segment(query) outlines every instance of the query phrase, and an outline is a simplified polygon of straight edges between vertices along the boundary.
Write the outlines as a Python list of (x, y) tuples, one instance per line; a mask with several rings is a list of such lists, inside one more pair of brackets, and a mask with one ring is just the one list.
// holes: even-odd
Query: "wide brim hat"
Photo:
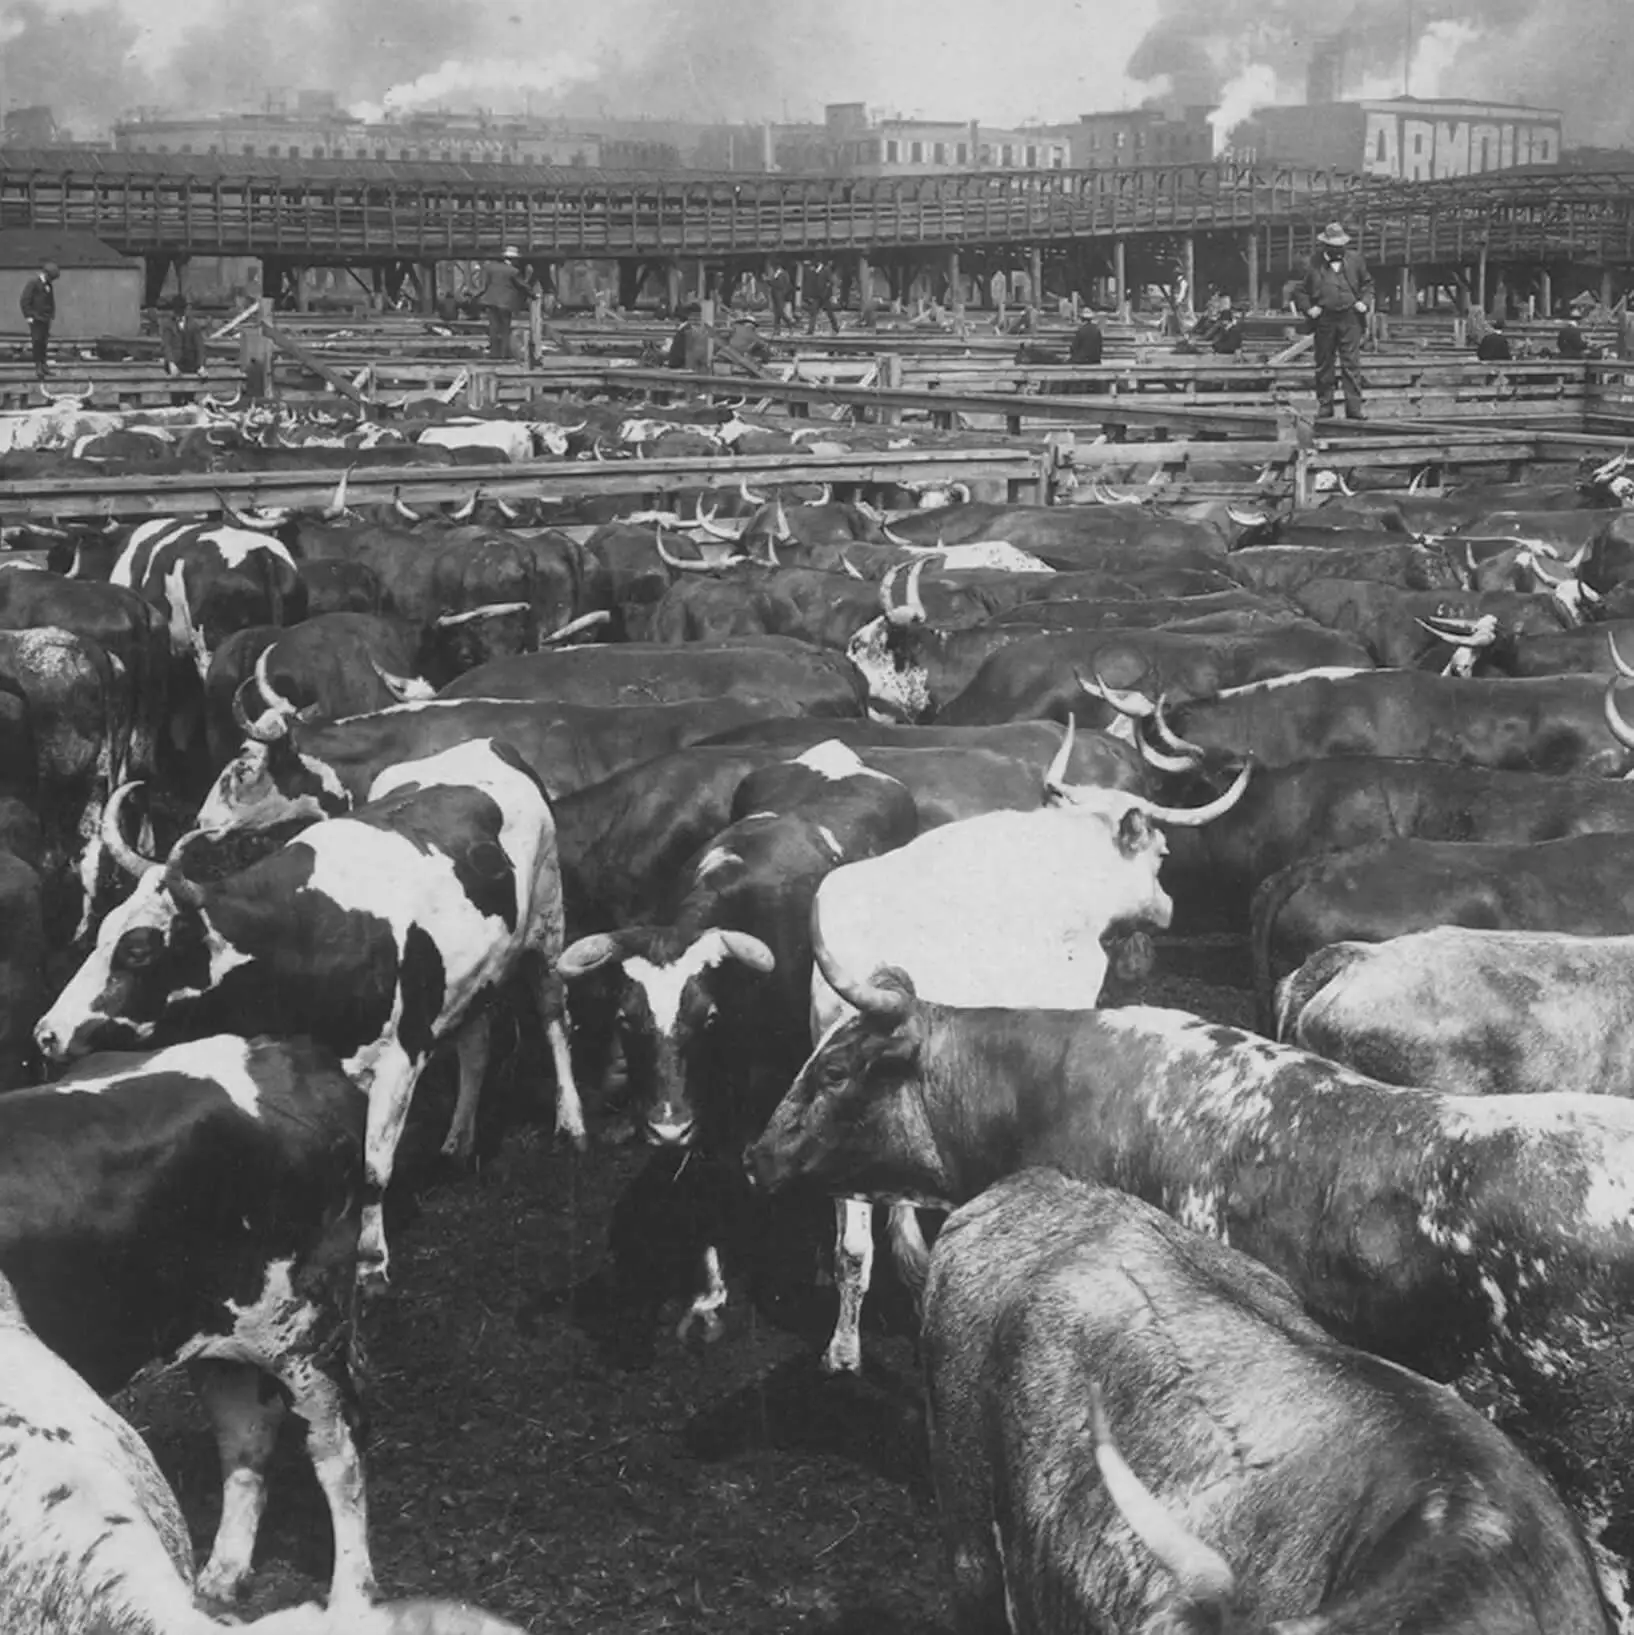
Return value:
[(515, 246), (506, 246), (503, 252), (502, 258), (508, 260), (520, 260), (520, 249)]
[(1317, 242), (1323, 244), (1341, 247), (1349, 245), (1351, 241), (1350, 236), (1339, 222), (1330, 222), (1318, 237)]

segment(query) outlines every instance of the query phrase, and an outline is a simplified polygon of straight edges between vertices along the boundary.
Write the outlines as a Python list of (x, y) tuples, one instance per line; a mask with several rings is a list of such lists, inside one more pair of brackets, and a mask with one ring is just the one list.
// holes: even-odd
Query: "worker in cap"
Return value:
[(40, 272), (26, 283), (20, 295), (20, 310), (29, 330), (33, 364), (37, 379), (44, 380), (49, 372), (48, 361), (48, 341), (56, 310), (53, 286), (60, 275), (60, 268), (55, 261), (47, 259), (42, 262)]
[(1305, 276), (1295, 295), (1295, 304), (1308, 320), (1315, 340), (1315, 381), (1318, 419), (1334, 417), (1335, 386), (1342, 384), (1347, 419), (1365, 419), (1362, 393), (1360, 349), (1374, 297), (1374, 285), (1366, 263), (1340, 222), (1332, 222), (1319, 235)]
[(476, 294), (477, 303), (488, 315), (490, 358), (502, 361), (513, 359), (512, 328), (517, 314), (527, 312), (533, 299), (542, 293), (538, 284), (520, 268), (520, 248), (510, 244), (504, 248), (502, 259), (485, 263)]

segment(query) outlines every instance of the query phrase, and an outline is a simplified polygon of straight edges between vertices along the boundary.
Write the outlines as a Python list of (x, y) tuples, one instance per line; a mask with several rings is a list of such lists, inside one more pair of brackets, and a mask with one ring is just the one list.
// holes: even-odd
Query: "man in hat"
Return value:
[(171, 298), (160, 318), (159, 333), (163, 363), (166, 375), (201, 374), (204, 366), (204, 338), (202, 330), (191, 310), (185, 294), (178, 294)]
[(1360, 348), (1374, 294), (1372, 277), (1360, 252), (1350, 248), (1351, 239), (1339, 222), (1331, 222), (1317, 238), (1316, 251), (1295, 297), (1296, 304), (1311, 322), (1315, 340), (1315, 382), (1319, 418), (1333, 418), (1335, 382), (1342, 384), (1347, 419), (1364, 419), (1360, 370)]
[(693, 301), (682, 308), (683, 323), (677, 330), (672, 340), (667, 358), (668, 368), (693, 373), (708, 373), (712, 371), (714, 359), (714, 334), (704, 321), (701, 303)]
[(757, 319), (751, 314), (743, 313), (733, 317), (725, 347), (726, 353), (734, 355), (729, 361), (743, 360), (756, 369), (768, 362), (772, 356), (772, 347), (760, 336)]
[(44, 260), (39, 273), (24, 286), (20, 298), (20, 309), (29, 329), (33, 362), (37, 379), (44, 381), (48, 373), (48, 341), (55, 314), (55, 299), (53, 286), (60, 274), (60, 267), (53, 260)]
[(477, 304), (486, 311), (489, 328), (489, 357), (498, 360), (512, 359), (512, 326), (517, 313), (528, 311), (533, 298), (540, 293), (539, 288), (520, 268), (520, 250), (514, 246), (506, 246), (502, 261), (485, 263), (477, 293)]

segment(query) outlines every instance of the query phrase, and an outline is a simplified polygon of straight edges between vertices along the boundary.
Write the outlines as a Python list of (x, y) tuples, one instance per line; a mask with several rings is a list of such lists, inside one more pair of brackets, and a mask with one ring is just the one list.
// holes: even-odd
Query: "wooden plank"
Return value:
[(260, 324), (261, 330), (276, 348), (292, 356), (321, 378), (337, 392), (355, 402), (362, 413), (369, 414), (374, 407), (353, 384), (269, 319), (262, 317)]

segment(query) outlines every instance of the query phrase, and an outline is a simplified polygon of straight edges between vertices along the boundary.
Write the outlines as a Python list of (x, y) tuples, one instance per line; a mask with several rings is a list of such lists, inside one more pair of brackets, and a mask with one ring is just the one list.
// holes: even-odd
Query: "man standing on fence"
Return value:
[(1316, 252), (1295, 298), (1296, 304), (1310, 321), (1315, 340), (1315, 379), (1318, 418), (1333, 418), (1335, 385), (1342, 384), (1347, 419), (1364, 420), (1360, 359), (1360, 349), (1374, 295), (1373, 279), (1360, 252), (1349, 248), (1351, 239), (1339, 222), (1331, 222), (1317, 238)]
[(54, 283), (60, 275), (60, 269), (54, 261), (47, 260), (42, 263), (41, 271), (24, 286), (20, 299), (20, 309), (29, 329), (33, 363), (37, 379), (44, 381), (48, 373), (48, 346), (50, 331), (55, 315)]
[(514, 246), (507, 246), (502, 261), (486, 263), (476, 301), (486, 312), (489, 328), (489, 355), (491, 359), (508, 360), (512, 358), (512, 327), (517, 314), (528, 312), (537, 288), (520, 268), (520, 250)]

